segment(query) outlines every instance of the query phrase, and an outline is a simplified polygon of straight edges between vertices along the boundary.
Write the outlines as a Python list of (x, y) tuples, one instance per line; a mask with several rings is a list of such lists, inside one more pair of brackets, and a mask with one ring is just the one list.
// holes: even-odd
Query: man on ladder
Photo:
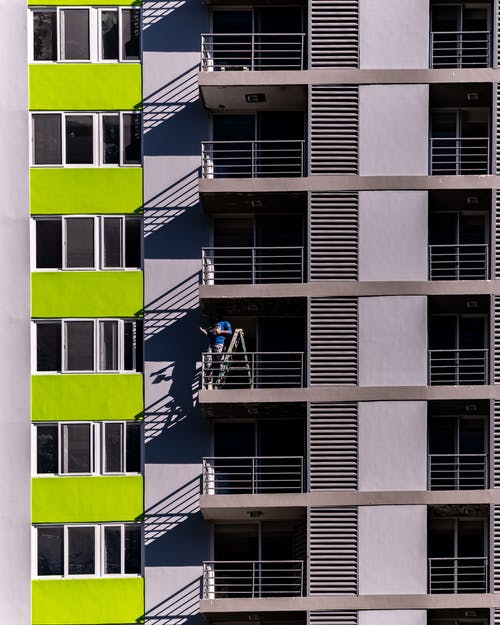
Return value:
[[(213, 383), (219, 371), (221, 358), (226, 344), (226, 339), (230, 337), (233, 333), (231, 325), (228, 321), (221, 320), (211, 324), (208, 328), (201, 328), (202, 332), (208, 335), (210, 343), (209, 348), (210, 355), (207, 359), (206, 366), (206, 380), (208, 384), (208, 388), (212, 388)], [(217, 314), (217, 320), (222, 315)]]

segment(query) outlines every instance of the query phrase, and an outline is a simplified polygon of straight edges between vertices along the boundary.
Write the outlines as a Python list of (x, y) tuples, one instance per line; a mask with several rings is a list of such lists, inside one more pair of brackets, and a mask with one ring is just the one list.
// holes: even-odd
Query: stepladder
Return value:
[(244, 333), (242, 328), (235, 329), (228, 346), (226, 350), (221, 353), (212, 374), (213, 386), (214, 389), (221, 389), (228, 385), (233, 384), (237, 387), (243, 386), (252, 388), (253, 384), (253, 378), (251, 362), (247, 351)]

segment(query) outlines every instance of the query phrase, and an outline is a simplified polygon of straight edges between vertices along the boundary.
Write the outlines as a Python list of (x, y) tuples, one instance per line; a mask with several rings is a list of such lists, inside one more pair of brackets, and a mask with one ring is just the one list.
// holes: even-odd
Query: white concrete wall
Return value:
[(426, 625), (427, 621), (427, 612), (424, 610), (372, 610), (370, 611), (359, 611), (358, 616), (358, 621), (359, 625)]
[(428, 236), (428, 194), (424, 191), (361, 191), (359, 195), (359, 281), (396, 281), (427, 280)]
[(359, 595), (398, 594), (426, 594), (427, 587), (427, 506), (412, 506), (398, 505), (396, 506), (365, 506), (359, 508), (359, 537), (358, 541), (359, 575)]
[(202, 246), (209, 244), (207, 219), (199, 205), (198, 186), (201, 141), (208, 138), (208, 116), (200, 101), (197, 79), (200, 57), (200, 32), (208, 32), (208, 11), (199, 0), (159, 3), (146, 0), (143, 6), (144, 181), (145, 265), (145, 492), (145, 544), (146, 621), (161, 625), (177, 622), (194, 625), (202, 621), (199, 611), (202, 561), (209, 558), (209, 525), (203, 520), (199, 511), (199, 493), (202, 456), (208, 454), (208, 430), (196, 402), (199, 381), (201, 353), (207, 342), (199, 331), (200, 317), (198, 290)]
[(359, 90), (359, 175), (428, 175), (428, 110), (429, 106), (428, 85), (360, 85)]
[(29, 220), (28, 108), (27, 21), (27, 4), (14, 0), (3, 0), (0, 33), (2, 52), (0, 56), (0, 77), (2, 88), (0, 99), (0, 170), (2, 178), (1, 214), (2, 242), (0, 249), (0, 312), (2, 320), (0, 331), (1, 358), (0, 363), (0, 408), (2, 416), (2, 434), (0, 438), (0, 470), (3, 477), (0, 486), (0, 623), (12, 625), (25, 625), (31, 622), (31, 568), (30, 545), (31, 528), (30, 475), (30, 307)]
[(359, 491), (401, 491), (426, 490), (427, 456), (427, 403), (412, 401), (382, 401), (380, 402), (359, 402), (358, 407), (358, 417)]
[(382, 296), (380, 297), (359, 297), (359, 328), (358, 332), (359, 370), (359, 386), (402, 386), (427, 385), (427, 298), (422, 296)]
[(364, 69), (421, 68), (429, 68), (429, 4), (420, 0), (360, 0), (359, 16), (360, 30), (360, 67)]

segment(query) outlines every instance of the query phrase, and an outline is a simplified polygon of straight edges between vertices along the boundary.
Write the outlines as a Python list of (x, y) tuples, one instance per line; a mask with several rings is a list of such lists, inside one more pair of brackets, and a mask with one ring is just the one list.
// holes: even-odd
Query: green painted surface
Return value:
[(101, 63), (71, 64), (60, 63), (58, 64), (34, 64), (29, 66), (30, 109), (54, 111), (65, 110), (131, 110), (140, 108), (142, 95), (141, 74), (141, 65), (128, 63), (105, 64)]
[(74, 625), (130, 623), (142, 622), (144, 611), (144, 578), (124, 578), (102, 579), (67, 579), (33, 580), (32, 585), (32, 625)]
[(107, 522), (139, 520), (143, 512), (143, 476), (87, 476), (71, 477), (61, 476), (59, 477), (38, 477), (32, 479), (32, 523), (38, 523)]
[(33, 272), (32, 277), (32, 317), (132, 317), (140, 313), (143, 307), (143, 273), (139, 271), (96, 271), (84, 272), (61, 271), (57, 272)]
[(30, 209), (32, 214), (64, 214), (137, 213), (142, 211), (142, 180), (143, 172), (141, 167), (91, 168), (64, 168), (30, 168), (30, 192), (31, 202)]
[(141, 417), (144, 409), (143, 396), (143, 377), (141, 373), (130, 374), (121, 373), (117, 374), (76, 374), (36, 375), (32, 376), (32, 421), (73, 420), (99, 420), (132, 419)]
[[(93, 0), (90, 6), (141, 6), (142, 2), (139, 0)], [(28, 6), (61, 6), (61, 0), (45, 0), (42, 2), (39, 0), (28, 0)], [(63, 6), (89, 6), (89, 2), (85, 2), (84, 0), (64, 0)]]

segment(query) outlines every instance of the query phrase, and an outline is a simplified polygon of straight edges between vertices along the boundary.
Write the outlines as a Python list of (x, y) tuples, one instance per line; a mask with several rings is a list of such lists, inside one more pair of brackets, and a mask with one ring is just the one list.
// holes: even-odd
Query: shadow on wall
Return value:
[(199, 156), (200, 152), (199, 138), (206, 133), (207, 117), (200, 100), (197, 79), (198, 66), (193, 66), (174, 78), (168, 83), (150, 94), (144, 95), (143, 106), (144, 130), (144, 150), (145, 156), (167, 155), (178, 156)]
[(145, 52), (200, 52), (200, 32), (207, 32), (208, 26), (207, 12), (200, 0), (143, 0), (143, 48)]
[(146, 305), (144, 318), (145, 346), (145, 361), (162, 363), (160, 367), (149, 372), (150, 396), (157, 397), (145, 409), (145, 428), (146, 462), (173, 463), (177, 461), (198, 463), (204, 451), (204, 439), (201, 435), (206, 427), (197, 405), (197, 397), (200, 386), (200, 356), (207, 346), (207, 339), (200, 331), (200, 312), (198, 306), (198, 293), (199, 273), (196, 272), (160, 297)]
[[(199, 170), (196, 169), (183, 176), (161, 192), (145, 201), (144, 214), (145, 259), (199, 259), (202, 246), (207, 244), (208, 221), (199, 204), (198, 187)], [(185, 236), (187, 232), (191, 233), (189, 237)]]
[(201, 595), (202, 581), (200, 578), (194, 580), (160, 603), (148, 610), (144, 616), (145, 623), (150, 623), (156, 625), (202, 625), (203, 620), (199, 612), (199, 603)]
[(199, 476), (177, 489), (145, 511), (144, 518), (145, 544), (146, 548), (145, 557), (146, 566), (200, 566), (200, 561), (209, 557), (208, 548), (209, 530), (199, 511), (199, 498), (201, 477)]

